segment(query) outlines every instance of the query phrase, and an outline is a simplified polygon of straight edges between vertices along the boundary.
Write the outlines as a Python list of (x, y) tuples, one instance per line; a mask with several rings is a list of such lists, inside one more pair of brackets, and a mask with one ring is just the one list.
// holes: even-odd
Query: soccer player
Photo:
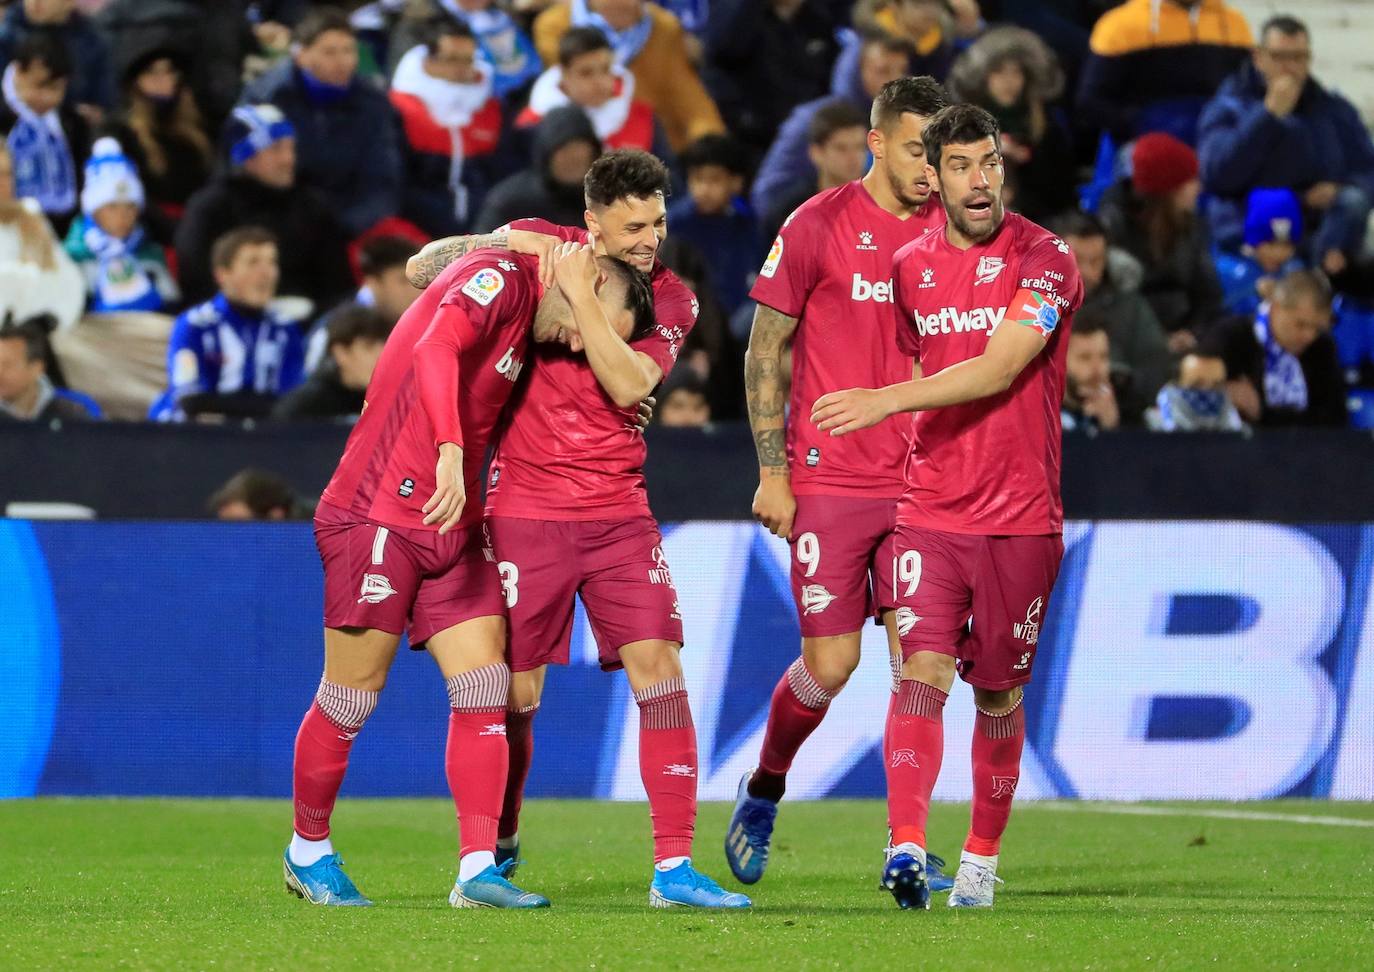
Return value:
[(932, 229), (897, 252), (893, 269), (899, 344), (918, 357), (917, 378), (885, 387), (840, 391), (820, 397), (811, 414), (818, 430), (842, 438), (902, 413), (917, 412), (899, 509), (895, 559), (891, 574), (903, 660), (900, 681), (889, 710), (884, 746), (892, 853), (882, 877), (901, 908), (930, 907), (923, 863), (928, 806), (943, 754), (942, 711), (956, 671), (972, 687), (977, 710), (972, 748), (973, 816), (949, 902), (951, 907), (991, 907), (1001, 838), (1010, 815), (1025, 735), (1022, 688), (1030, 679), (1040, 628), (1063, 554), (1060, 488), (1060, 406), (1064, 392), (1067, 337), (1084, 292), (1071, 250), (1061, 239), (1021, 216), (1004, 212), (1001, 196), (1004, 176), (997, 122), (979, 107), (960, 105), (941, 110), (924, 129), (927, 171), (948, 215), (944, 229)]
[[(896, 419), (844, 440), (819, 434), (808, 420), (815, 399), (826, 390), (854, 385), (880, 386), (905, 380), (913, 374), (910, 353), (898, 347), (890, 306), (892, 257), (900, 247), (945, 218), (926, 174), (922, 128), (945, 104), (943, 91), (931, 77), (897, 79), (883, 86), (872, 105), (868, 141), (874, 163), (863, 178), (816, 195), (797, 209), (784, 225), (751, 291), (758, 303), (746, 358), (746, 394), (761, 471), (752, 511), (765, 527), (791, 544), (791, 582), (802, 634), (801, 655), (783, 674), (774, 690), (758, 765), (741, 781), (737, 805), (727, 830), (724, 852), (736, 877), (747, 884), (760, 880), (766, 868), (776, 813), (793, 759), (858, 665), (863, 624), (871, 615), (883, 618), (892, 652), (898, 651), (890, 583), (891, 547), (910, 424)], [(785, 408), (782, 356), (791, 341), (793, 369), (790, 408)]]
[[(538, 350), (502, 435), (489, 480), (487, 516), (510, 611), (512, 688), (508, 725), (510, 772), (498, 839), (498, 858), (518, 859), (518, 819), (533, 746), (531, 725), (541, 698), (547, 665), (568, 663), (575, 595), (580, 595), (597, 639), (601, 663), (607, 671), (624, 667), (640, 711), (640, 764), (653, 824), (655, 865), (649, 901), (658, 907), (748, 908), (748, 897), (727, 891), (693, 868), (690, 858), (696, 811), (697, 755), (695, 734), (679, 657), (683, 636), (677, 596), (663, 552), (661, 534), (648, 506), (643, 471), (645, 444), (634, 423), (634, 408), (671, 369), (696, 316), (696, 302), (681, 281), (655, 258), (664, 228), (669, 172), (658, 159), (641, 151), (621, 150), (596, 161), (585, 181), (587, 227), (600, 249), (652, 272), (656, 323), (626, 340), (601, 328), (581, 327), (585, 354), (573, 356), (554, 346)], [(578, 241), (588, 232), (535, 220), (519, 220), (500, 234), (528, 233)]]
[(462, 857), (450, 902), (454, 907), (547, 907), (547, 899), (514, 887), (494, 860), (495, 842), (508, 761), (504, 722), (511, 674), (505, 660), (505, 605), (495, 561), (481, 538), (478, 476), (492, 432), (525, 364), (529, 340), (581, 348), (580, 326), (630, 330), (652, 319), (643, 277), (620, 260), (591, 260), (583, 247), (570, 246), (551, 260), (558, 288), (543, 290), (535, 259), (493, 251), (475, 253), (446, 270), (400, 319), (376, 366), (362, 414), (316, 512), (316, 536), (325, 571), (325, 661), (323, 678), (297, 735), (294, 768), (295, 835), (283, 858), (287, 888), (315, 904), (370, 905), (345, 873), (329, 839), (329, 822), (353, 741), (375, 706), (403, 631), (433, 656), (445, 680), (451, 707), (445, 763), (459, 824)]

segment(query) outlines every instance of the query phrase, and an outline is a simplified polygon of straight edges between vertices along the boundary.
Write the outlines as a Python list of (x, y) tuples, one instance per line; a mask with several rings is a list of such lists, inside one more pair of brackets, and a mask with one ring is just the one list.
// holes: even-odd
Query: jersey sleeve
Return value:
[(674, 277), (667, 283), (655, 288), (655, 327), (649, 335), (633, 343), (633, 349), (650, 357), (659, 367), (665, 380), (671, 371), (683, 347), (686, 338), (696, 324), (699, 311), (699, 301), (684, 283)]
[(903, 272), (907, 262), (900, 251), (894, 258), (894, 264), (892, 269), (893, 293), (891, 307), (894, 318), (896, 345), (903, 354), (919, 359), (920, 349), (920, 337), (912, 323), (913, 308), (909, 306), (903, 296)]
[(463, 270), (451, 279), (440, 302), (440, 309), (451, 306), (460, 309), (466, 317), (474, 333), (481, 333), (490, 327), (497, 326), (508, 314), (512, 313), (519, 300), (516, 291), (523, 283), (518, 266), (501, 255), (501, 251), (483, 251), (484, 259), (468, 261)]
[(795, 211), (783, 225), (773, 243), (750, 292), (751, 298), (792, 318), (800, 317), (818, 277), (816, 253), (817, 225), (816, 210), (812, 208)]
[(177, 318), (169, 340), (167, 356), (170, 389), (174, 401), (189, 395), (205, 393), (212, 390), (204, 340), (205, 329), (191, 324), (188, 313)]
[(1022, 259), (1019, 269), (1018, 289), (1007, 312), (1008, 319), (1036, 328), (1047, 341), (1063, 319), (1073, 314), (1082, 303), (1083, 289), (1075, 260), (1067, 244), (1056, 238), (1048, 238), (1033, 245)]
[(588, 235), (584, 228), (563, 226), (540, 218), (522, 218), (511, 222), (497, 229), (496, 232), (508, 232), (512, 230), (518, 230), (556, 237), (563, 242), (587, 243)]

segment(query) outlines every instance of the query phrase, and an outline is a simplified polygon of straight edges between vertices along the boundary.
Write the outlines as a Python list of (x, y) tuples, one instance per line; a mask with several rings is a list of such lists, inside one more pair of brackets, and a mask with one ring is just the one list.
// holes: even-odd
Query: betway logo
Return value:
[(877, 303), (883, 303), (890, 302), (892, 298), (892, 280), (869, 282), (858, 273), (854, 273), (852, 279), (851, 300), (859, 302), (865, 302), (871, 300)]
[(505, 353), (495, 366), (497, 371), (512, 383), (517, 381), (523, 368), (523, 362), (514, 356), (514, 349), (512, 345)]
[(925, 317), (918, 312), (913, 313), (914, 322), (919, 333), (923, 336), (938, 334), (961, 333), (975, 331), (993, 331), (1003, 319), (1007, 308), (1004, 306), (999, 308), (985, 307), (976, 307), (970, 310), (962, 310), (952, 307), (946, 307)]

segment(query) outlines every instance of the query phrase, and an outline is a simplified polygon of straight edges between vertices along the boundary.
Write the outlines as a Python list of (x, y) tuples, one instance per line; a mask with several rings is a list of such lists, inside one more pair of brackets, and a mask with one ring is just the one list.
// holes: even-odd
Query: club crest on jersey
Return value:
[(364, 573), (357, 603), (377, 604), (397, 593), (386, 576), (373, 573)]
[(760, 276), (767, 278), (773, 277), (782, 258), (784, 247), (782, 237), (778, 236), (775, 240), (760, 271)]
[(461, 292), (483, 306), (489, 306), (504, 288), (505, 282), (501, 272), (494, 268), (483, 268), (473, 275), (461, 288)]
[(908, 607), (901, 607), (896, 610), (895, 618), (897, 630), (899, 637), (904, 636), (911, 632), (917, 623), (922, 620), (921, 616), (916, 615), (912, 609)]
[(918, 289), (927, 289), (935, 287), (934, 276), (934, 269), (927, 267), (921, 271), (921, 281), (918, 285)]
[(1031, 301), (1022, 305), (1021, 309), (1022, 313), (1029, 316), (1018, 318), (1018, 321), (1039, 331), (1042, 336), (1048, 338), (1056, 328), (1060, 318), (1059, 309), (1052, 303), (1034, 291), (1030, 291)]
[(804, 585), (801, 591), (801, 598), (804, 615), (820, 614), (824, 612), (836, 598), (823, 586), (818, 584)]
[(981, 256), (977, 266), (975, 278), (975, 286), (992, 283), (1001, 273), (1005, 265), (1001, 256)]
[(859, 240), (854, 249), (862, 251), (875, 251), (879, 248), (873, 244), (873, 236), (871, 232), (867, 231), (861, 231), (858, 235)]

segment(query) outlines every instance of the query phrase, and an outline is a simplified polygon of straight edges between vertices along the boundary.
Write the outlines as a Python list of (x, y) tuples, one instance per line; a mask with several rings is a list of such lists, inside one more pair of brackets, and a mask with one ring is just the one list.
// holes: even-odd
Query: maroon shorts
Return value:
[(918, 651), (932, 651), (955, 656), (962, 679), (975, 687), (998, 691), (1028, 682), (1048, 601), (1057, 576), (1064, 549), (1061, 535), (1001, 536), (966, 535), (903, 525), (897, 531), (892, 593), (898, 606), (897, 625), (904, 658)]
[(325, 627), (334, 628), (354, 627), (399, 633), (408, 631), (412, 648), (420, 648), (431, 635), (463, 622), (484, 616), (504, 616), (505, 610), (497, 567), (485, 548), (480, 527), (452, 531), (442, 536), (437, 531), (391, 527), (372, 522), (322, 501), (317, 508), (314, 523), (316, 541), (325, 570)]
[(862, 630), (865, 620), (897, 606), (891, 599), (891, 572), (897, 500), (818, 495), (798, 495), (791, 545), (791, 584), (803, 637), (833, 636)]
[(568, 664), (576, 594), (581, 598), (598, 645), (600, 664), (605, 671), (621, 667), (619, 652), (624, 645), (646, 640), (662, 640), (682, 644), (683, 632), (678, 597), (664, 556), (660, 531), (652, 517), (593, 521), (552, 521), (492, 516), (487, 521), (505, 593), (510, 625), (510, 661), (513, 672), (528, 671), (549, 664)]

